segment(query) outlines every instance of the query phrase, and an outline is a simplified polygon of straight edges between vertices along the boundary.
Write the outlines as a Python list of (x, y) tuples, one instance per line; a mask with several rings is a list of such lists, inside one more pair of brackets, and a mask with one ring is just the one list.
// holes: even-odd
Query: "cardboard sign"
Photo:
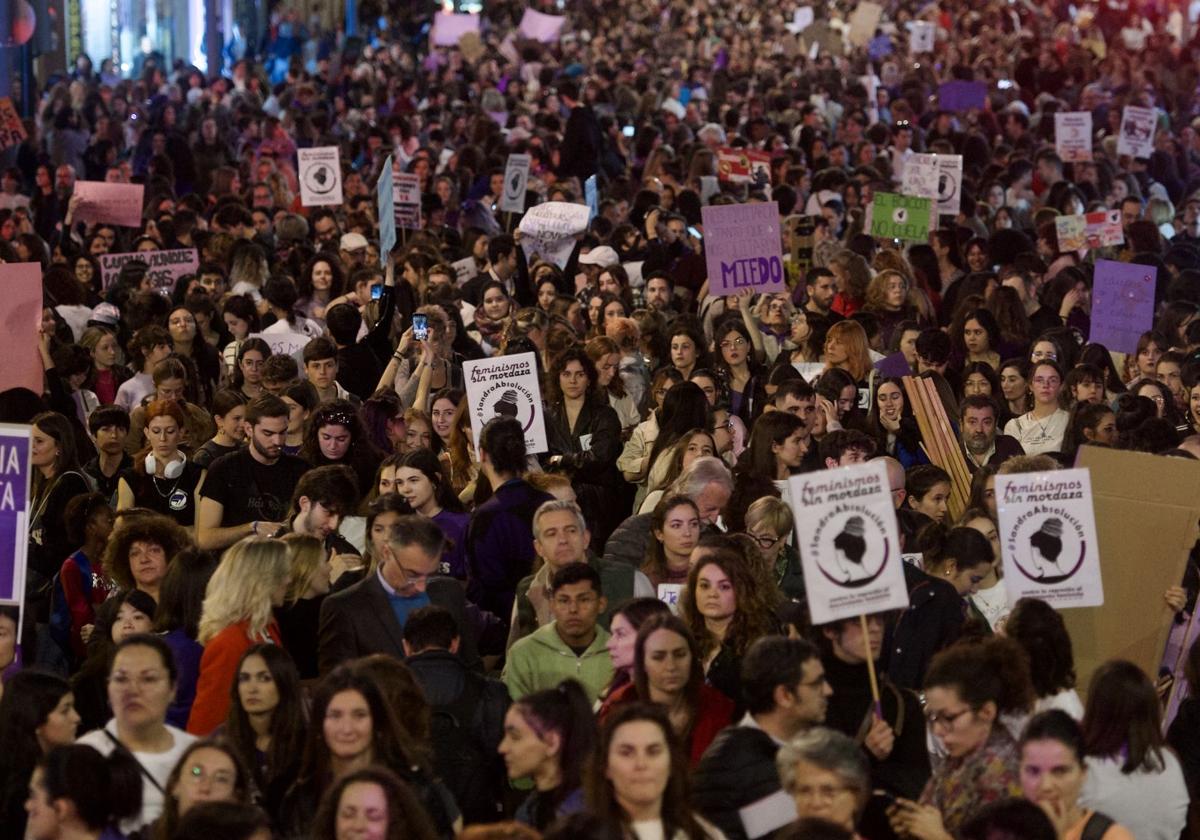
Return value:
[(390, 154), (384, 163), (377, 187), (377, 217), (380, 233), (380, 257), (382, 265), (387, 266), (388, 256), (395, 246), (396, 242), (394, 191), (392, 163), (392, 158)]
[(0, 391), (12, 388), (25, 388), (40, 396), (43, 391), (43, 371), (38, 342), (38, 332), (42, 311), (42, 273), (39, 263), (10, 263), (0, 265), (0, 333)]
[(168, 295), (172, 292), (177, 281), (183, 276), (197, 273), (199, 265), (198, 251), (194, 248), (148, 251), (117, 254), (102, 254), (99, 258), (103, 288), (108, 289), (116, 280), (122, 267), (130, 261), (139, 260), (146, 262), (150, 269), (147, 276), (153, 283), (156, 290)]
[(935, 46), (936, 28), (934, 23), (928, 21), (918, 20), (910, 23), (910, 55), (932, 52)]
[(597, 178), (594, 173), (585, 180), (584, 185), (585, 202), (589, 210), (589, 223), (599, 215), (599, 200)]
[(458, 45), (460, 38), (466, 33), (480, 33), (480, 16), (476, 14), (456, 14), (439, 11), (434, 14), (434, 20), (430, 33), (430, 41), (434, 46), (445, 47), (452, 47)]
[(979, 110), (985, 108), (987, 97), (987, 85), (983, 82), (978, 82), (955, 80), (942, 83), (938, 90), (938, 104), (940, 108), (951, 111), (962, 112), (974, 109)]
[(476, 64), (487, 53), (487, 48), (484, 44), (478, 32), (466, 32), (458, 38), (458, 47), (464, 58), (471, 64)]
[(726, 147), (718, 149), (718, 180), (730, 183), (750, 183), (762, 188), (771, 184), (770, 154), (760, 150)]
[(271, 350), (272, 355), (289, 355), (295, 358), (302, 372), (304, 368), (303, 351), (308, 342), (312, 340), (310, 336), (300, 333), (290, 331), (281, 333), (258, 333), (252, 334), (247, 338), (258, 338), (267, 343)]
[(1089, 341), (1101, 344), (1110, 350), (1131, 354), (1136, 352), (1139, 336), (1152, 328), (1157, 274), (1157, 267), (1104, 260), (1096, 260), (1093, 285)]
[(936, 199), (938, 215), (957, 215), (960, 208), (963, 164), (961, 155), (912, 154), (904, 163), (901, 191), (904, 195)]
[(522, 218), (519, 227), (523, 235), (521, 243), (528, 259), (535, 253), (552, 262), (560, 268), (564, 268), (574, 246), (574, 236), (587, 230), (589, 210), (585, 205), (563, 202), (547, 202), (531, 208)]
[(1005, 583), (1010, 604), (1023, 597), (1039, 598), (1059, 608), (1100, 606), (1104, 603), (1100, 557), (1093, 507), (1090, 474), (1085, 468), (1037, 473), (1025, 473), (996, 476), (995, 491)]
[(774, 201), (754, 204), (706, 206), (701, 209), (705, 236), (705, 254), (709, 283), (709, 293), (714, 296), (730, 295), (747, 288), (756, 293), (771, 293), (787, 291), (782, 255), (781, 234), (778, 206)]
[(534, 10), (526, 7), (518, 28), (519, 34), (526, 38), (544, 43), (550, 43), (558, 41), (566, 21), (565, 16), (548, 15)]
[(104, 222), (116, 225), (138, 228), (142, 223), (142, 216), (144, 185), (83, 181), (78, 181), (74, 188), (74, 196), (80, 198), (76, 215), (79, 221), (91, 223), (96, 222)]
[(848, 618), (908, 607), (909, 601), (904, 577), (896, 518), (885, 464), (878, 460), (853, 466), (792, 476), (789, 480), (791, 503), (795, 513), (798, 544), (813, 624), (823, 624)]
[(1124, 106), (1118, 140), (1118, 155), (1128, 155), (1141, 158), (1149, 158), (1154, 149), (1154, 138), (1157, 122), (1157, 113), (1155, 109), (1135, 106)]
[(455, 269), (456, 275), (455, 284), (460, 287), (478, 275), (478, 268), (473, 257), (468, 257), (451, 263), (451, 267)]
[(1105, 210), (1091, 213), (1056, 217), (1055, 224), (1059, 250), (1063, 252), (1091, 249), (1124, 244), (1124, 237), (1119, 210)]
[(929, 198), (914, 197), (890, 193), (876, 193), (871, 206), (872, 213), (870, 225), (870, 235), (874, 237), (889, 238), (923, 242), (927, 240), (933, 215), (933, 200)]
[(1055, 114), (1055, 140), (1056, 152), (1064, 162), (1089, 161), (1093, 159), (1092, 131), (1093, 127), (1091, 112), (1061, 112)]
[(1197, 539), (1197, 523), (1200, 519), (1200, 466), (1193, 461), (1084, 445), (1079, 451), (1077, 464), (1089, 470), (1105, 587), (1105, 601), (1102, 607), (1071, 609), (1061, 613), (1072, 641), (1078, 686), (1083, 694), (1095, 669), (1110, 659), (1129, 659), (1149, 674), (1156, 675), (1175, 615), (1163, 601), (1163, 591), (1181, 582), (1190, 552)]
[(851, 45), (864, 49), (874, 37), (883, 11), (883, 7), (869, 0), (865, 0), (859, 3), (850, 16), (849, 23), (848, 39)]
[(393, 173), (394, 218), (396, 227), (411, 230), (419, 230), (422, 224), (421, 207), (421, 198), (419, 176), (411, 173)]
[(302, 206), (316, 206), (339, 205), (344, 204), (340, 158), (340, 149), (336, 146), (326, 146), (298, 150), (299, 176)]
[[(31, 445), (31, 425), (0, 424), (0, 604), (22, 605), (24, 599), (29, 535), (31, 466), (29, 462)], [(18, 641), (22, 622), (18, 620)]]
[(468, 406), (474, 439), (477, 447), (483, 427), (495, 417), (512, 417), (520, 422), (525, 432), (526, 451), (529, 455), (549, 451), (535, 353), (529, 352), (465, 362), (463, 368)]
[(525, 212), (525, 206), (531, 158), (529, 154), (510, 154), (506, 162), (503, 193), (500, 199), (499, 208), (502, 212), (510, 212), (521, 213)]
[(811, 6), (802, 6), (794, 9), (792, 21), (784, 25), (787, 31), (793, 35), (797, 35), (809, 27), (814, 22), (814, 12)]
[(18, 145), (28, 136), (18, 112), (9, 97), (0, 97), (0, 151)]

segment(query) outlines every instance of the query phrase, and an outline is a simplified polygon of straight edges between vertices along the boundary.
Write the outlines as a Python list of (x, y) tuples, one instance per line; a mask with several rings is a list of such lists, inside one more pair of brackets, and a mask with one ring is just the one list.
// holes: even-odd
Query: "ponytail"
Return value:
[(140, 766), (135, 758), (125, 750), (117, 749), (106, 758), (91, 746), (73, 744), (54, 748), (42, 759), (43, 781), (49, 800), (68, 799), (73, 803), (79, 817), (89, 829), (100, 830), (112, 823), (135, 816), (141, 812), (143, 789)]
[(573, 679), (566, 679), (555, 688), (530, 694), (515, 703), (514, 707), (541, 738), (553, 731), (560, 739), (559, 762), (561, 779), (560, 794), (565, 796), (582, 785), (584, 769), (597, 742), (596, 722), (588, 696), (580, 683)]

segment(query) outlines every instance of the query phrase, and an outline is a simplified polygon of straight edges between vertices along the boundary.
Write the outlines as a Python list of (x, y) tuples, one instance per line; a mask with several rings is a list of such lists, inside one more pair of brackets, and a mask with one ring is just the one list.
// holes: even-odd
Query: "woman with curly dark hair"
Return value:
[[(598, 377), (594, 364), (581, 344), (567, 349), (553, 360), (548, 376), (546, 425), (549, 453), (543, 457), (546, 469), (568, 473), (596, 545), (602, 545), (615, 527), (631, 509), (633, 489), (622, 482), (615, 463), (622, 450), (621, 425), (605, 394), (598, 389)], [(613, 492), (618, 488), (628, 488), (628, 499), (613, 499)]]
[(680, 601), (680, 612), (697, 641), (707, 682), (742, 707), (740, 666), (742, 657), (752, 642), (764, 636), (778, 633), (780, 629), (774, 615), (774, 590), (759, 585), (748, 566), (727, 550), (718, 549), (710, 552), (692, 567)]
[(368, 439), (359, 415), (353, 404), (346, 400), (334, 400), (320, 406), (311, 416), (306, 426), (304, 441), (299, 456), (315, 467), (337, 464), (349, 465), (357, 475), (360, 497), (366, 497), (374, 486), (376, 466), (383, 457)]
[(296, 306), (297, 310), (307, 317), (323, 323), (325, 310), (329, 302), (342, 296), (345, 292), (345, 273), (340, 259), (329, 251), (323, 251), (311, 259), (304, 268), (297, 283), (298, 300)]
[(316, 815), (312, 836), (318, 840), (338, 840), (343, 837), (360, 836), (354, 831), (377, 818), (367, 814), (380, 814), (386, 821), (386, 832), (381, 836), (387, 840), (436, 840), (438, 834), (412, 788), (391, 771), (383, 767), (372, 766), (347, 775), (326, 791)]
[(157, 602), (161, 583), (171, 560), (182, 549), (193, 545), (189, 533), (172, 519), (161, 514), (131, 511), (119, 517), (105, 550), (102, 566), (122, 590), (137, 589), (147, 593)]

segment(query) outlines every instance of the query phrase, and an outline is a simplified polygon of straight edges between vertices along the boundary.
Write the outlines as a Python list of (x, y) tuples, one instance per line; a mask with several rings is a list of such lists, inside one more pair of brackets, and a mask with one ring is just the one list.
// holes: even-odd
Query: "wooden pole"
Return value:
[(883, 715), (873, 653), (871, 649), (869, 629), (866, 614), (860, 614), (860, 625), (862, 630), (864, 650), (874, 707), (877, 720), (883, 720)]

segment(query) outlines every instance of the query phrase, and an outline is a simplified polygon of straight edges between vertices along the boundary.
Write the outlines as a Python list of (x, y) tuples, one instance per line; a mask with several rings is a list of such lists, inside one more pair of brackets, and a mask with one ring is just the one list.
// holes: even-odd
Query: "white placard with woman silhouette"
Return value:
[(996, 477), (995, 495), (998, 514), (1004, 577), (1010, 604), (1022, 597), (1033, 597), (1045, 600), (1057, 608), (1101, 606), (1104, 599), (1089, 472), (1086, 468), (1039, 473), (1001, 475)]
[(812, 619), (816, 625), (909, 606), (894, 508), (885, 466), (880, 460), (848, 467), (792, 476), (790, 480), (791, 504), (795, 514), (799, 549)]

